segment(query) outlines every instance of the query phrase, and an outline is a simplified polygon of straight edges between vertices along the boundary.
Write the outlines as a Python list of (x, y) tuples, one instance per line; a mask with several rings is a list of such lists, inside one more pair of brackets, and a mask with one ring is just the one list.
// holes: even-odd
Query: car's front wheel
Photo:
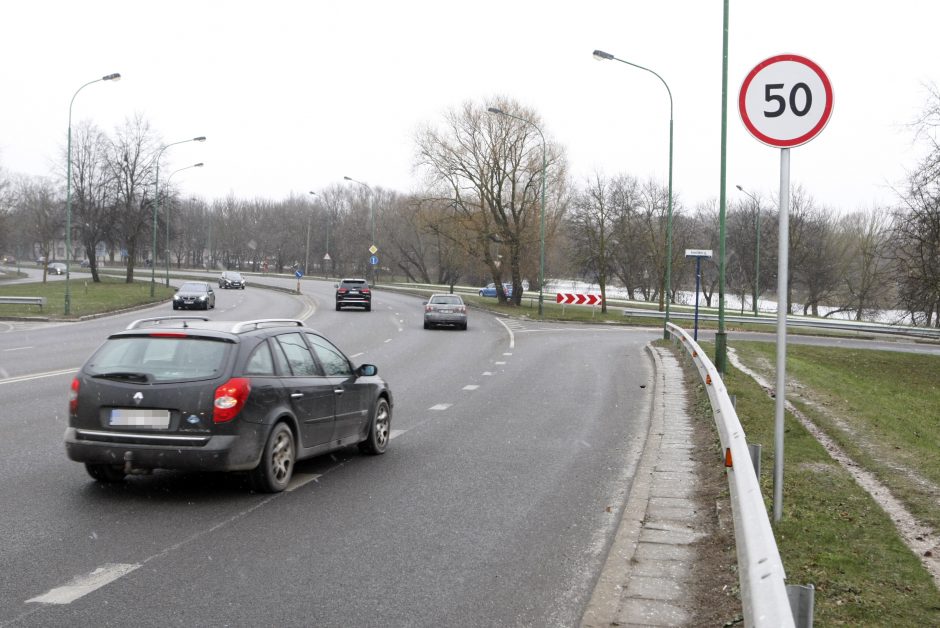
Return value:
[(390, 426), (391, 414), (388, 402), (385, 398), (380, 398), (376, 403), (375, 410), (372, 417), (369, 432), (365, 441), (359, 443), (360, 450), (366, 453), (374, 455), (384, 454), (387, 448), (388, 442), (390, 438)]
[(257, 491), (274, 493), (283, 491), (287, 486), (292, 476), (296, 456), (293, 433), (285, 423), (278, 423), (272, 430), (266, 442), (259, 465), (249, 473), (252, 485)]
[(86, 470), (91, 477), (99, 482), (109, 484), (122, 482), (125, 478), (125, 474), (121, 465), (117, 465), (94, 463), (85, 463)]

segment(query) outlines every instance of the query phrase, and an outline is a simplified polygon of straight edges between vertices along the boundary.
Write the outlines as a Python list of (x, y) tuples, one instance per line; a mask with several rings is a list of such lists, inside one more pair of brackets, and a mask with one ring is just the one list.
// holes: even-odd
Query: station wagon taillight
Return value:
[(76, 415), (78, 406), (78, 395), (80, 387), (80, 381), (77, 377), (72, 380), (69, 396), (69, 400), (68, 402), (70, 415)]
[(213, 406), (213, 423), (220, 423), (228, 422), (235, 418), (243, 407), (250, 392), (250, 380), (246, 378), (233, 378), (216, 389)]

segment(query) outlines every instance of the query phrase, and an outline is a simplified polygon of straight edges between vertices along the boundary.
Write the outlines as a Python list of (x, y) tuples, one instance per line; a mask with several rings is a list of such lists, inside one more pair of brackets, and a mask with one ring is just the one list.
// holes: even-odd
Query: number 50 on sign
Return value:
[(832, 88), (828, 78), (819, 66), (805, 57), (789, 54), (773, 56), (759, 64), (745, 77), (739, 96), (739, 108), (744, 124), (757, 139), (766, 144), (781, 148), (788, 148), (806, 143), (818, 134), (829, 120), (833, 104)]

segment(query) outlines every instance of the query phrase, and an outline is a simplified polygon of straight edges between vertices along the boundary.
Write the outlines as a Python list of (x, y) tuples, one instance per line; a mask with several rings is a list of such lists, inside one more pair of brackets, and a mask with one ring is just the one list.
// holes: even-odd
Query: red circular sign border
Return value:
[[(739, 112), (746, 127), (753, 136), (763, 143), (780, 148), (788, 148), (801, 145), (808, 142), (816, 136), (828, 122), (831, 115), (833, 104), (832, 86), (827, 76), (820, 66), (807, 58), (799, 55), (791, 54), (781, 54), (769, 58), (761, 62), (750, 71), (743, 82), (739, 96)], [(760, 71), (770, 65), (782, 61), (793, 61), (805, 65), (815, 72), (823, 84), (827, 99), (827, 103), (822, 116), (819, 121), (812, 129), (802, 136), (789, 140), (779, 140), (766, 135), (760, 132), (749, 119), (745, 107), (745, 96), (750, 83)]]

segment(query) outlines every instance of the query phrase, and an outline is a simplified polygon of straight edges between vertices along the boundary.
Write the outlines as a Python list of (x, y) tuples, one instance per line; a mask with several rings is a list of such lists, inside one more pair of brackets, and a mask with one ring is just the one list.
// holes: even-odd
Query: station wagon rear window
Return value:
[(141, 383), (168, 382), (180, 380), (207, 379), (216, 377), (222, 372), (229, 350), (233, 347), (232, 343), (211, 338), (187, 336), (174, 337), (162, 336), (128, 336), (109, 339), (96, 353), (86, 366), (85, 372), (91, 376), (127, 380)]

